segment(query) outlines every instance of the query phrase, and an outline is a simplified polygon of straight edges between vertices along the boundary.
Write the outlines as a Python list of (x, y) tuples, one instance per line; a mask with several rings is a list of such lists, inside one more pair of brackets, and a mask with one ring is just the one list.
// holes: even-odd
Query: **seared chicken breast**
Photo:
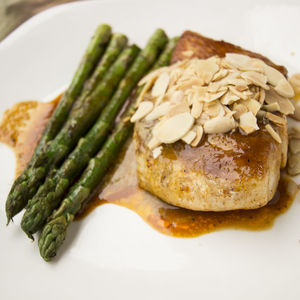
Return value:
[[(280, 168), (285, 166), (286, 162), (288, 141), (287, 130), (287, 123), (273, 127), (280, 137), (283, 143), (279, 143), (264, 129), (263, 124), (258, 124), (261, 129), (249, 135), (245, 135), (238, 129), (232, 132), (221, 134), (206, 134), (198, 146), (193, 147), (181, 141), (171, 144), (164, 144), (162, 152), (157, 158), (153, 158), (153, 153), (147, 146), (151, 138), (150, 123), (140, 119), (135, 126), (134, 138), (136, 146), (137, 168), (139, 183), (142, 188), (157, 196), (168, 203), (193, 210), (210, 211), (221, 211), (241, 209), (253, 209), (261, 207), (267, 204), (275, 194), (280, 176)], [(273, 63), (268, 59), (260, 55), (223, 41), (216, 41), (188, 31), (181, 37), (173, 54), (172, 62), (193, 57), (202, 59), (217, 55), (222, 57), (228, 52), (240, 53), (261, 59), (266, 63), (286, 75), (286, 69)]]

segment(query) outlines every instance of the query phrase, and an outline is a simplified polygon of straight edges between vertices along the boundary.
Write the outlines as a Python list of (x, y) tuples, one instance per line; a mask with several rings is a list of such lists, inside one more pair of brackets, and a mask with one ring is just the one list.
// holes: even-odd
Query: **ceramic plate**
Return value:
[[(223, 230), (195, 238), (185, 239), (169, 237), (154, 230), (133, 212), (125, 208), (109, 204), (97, 208), (85, 219), (72, 225), (58, 258), (47, 264), (40, 258), (36, 242), (30, 242), (19, 227), (20, 215), (15, 219), (15, 223), (7, 227), (4, 209), (5, 200), (13, 180), (15, 164), (14, 155), (10, 149), (1, 144), (0, 149), (0, 255), (0, 299), (194, 299), (300, 299), (300, 201), (296, 200), (288, 211), (277, 219), (271, 229), (258, 232), (235, 230)], [(0, 112), (17, 102), (30, 99), (49, 100), (68, 84), (91, 35), (98, 24), (106, 22), (112, 25), (114, 30), (126, 33), (132, 41), (143, 46), (156, 27), (163, 27), (170, 36), (181, 34), (186, 29), (191, 29), (213, 38), (226, 40), (263, 54), (278, 63), (287, 66), (290, 73), (300, 72), (300, 5), (298, 0), (272, 1), (229, 1), (173, 1), (110, 0), (106, 1), (87, 1), (55, 7), (32, 18), (0, 43)]]

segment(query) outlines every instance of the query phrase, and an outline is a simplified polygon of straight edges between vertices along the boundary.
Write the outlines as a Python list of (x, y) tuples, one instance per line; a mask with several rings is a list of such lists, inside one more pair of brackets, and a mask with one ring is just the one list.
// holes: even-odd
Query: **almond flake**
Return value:
[(148, 146), (150, 150), (152, 150), (157, 147), (161, 144), (159, 140), (155, 137), (153, 136), (151, 140), (149, 142), (147, 146)]
[(168, 87), (169, 83), (169, 76), (167, 72), (164, 72), (158, 77), (154, 84), (152, 89), (152, 93), (151, 93), (153, 97), (156, 97), (164, 95)]
[(137, 110), (131, 118), (131, 122), (135, 122), (140, 120), (145, 117), (148, 113), (152, 111), (153, 107), (153, 103), (149, 101), (144, 101), (140, 103)]
[(186, 112), (184, 113), (176, 114), (176, 115), (168, 119), (161, 121), (153, 130), (153, 135), (162, 143), (173, 143), (182, 138), (191, 128), (194, 122), (194, 118), (192, 117), (190, 113)]
[(225, 94), (226, 92), (226, 90), (223, 90), (225, 91), (221, 91), (216, 93), (207, 93), (204, 99), (205, 102), (211, 102), (219, 98)]
[(251, 58), (248, 56), (242, 54), (230, 53), (226, 53), (225, 60), (228, 64), (236, 68), (239, 68), (244, 66), (249, 62)]
[(220, 102), (224, 105), (230, 105), (239, 100), (241, 98), (236, 95), (230, 92), (228, 92), (222, 96), (220, 100)]
[(272, 85), (276, 87), (280, 80), (286, 80), (283, 74), (276, 69), (264, 63), (264, 70), (267, 77), (267, 81)]
[(222, 69), (219, 71), (213, 76), (212, 81), (217, 81), (223, 78), (228, 75), (229, 71), (225, 69)]
[(246, 95), (236, 89), (235, 87), (229, 86), (229, 90), (234, 94), (240, 98), (244, 100), (247, 100), (248, 98)]
[(191, 112), (192, 116), (196, 119), (201, 115), (203, 107), (203, 103), (201, 103), (197, 101), (195, 101), (192, 106), (192, 108)]
[(291, 114), (293, 114), (295, 109), (291, 102), (288, 99), (281, 96), (272, 88), (268, 91), (266, 91), (266, 96), (265, 101), (267, 104), (271, 104), (275, 102), (279, 103), (280, 111), (281, 112), (286, 115)]
[(286, 119), (280, 117), (276, 115), (269, 112), (266, 113), (266, 118), (267, 118), (274, 123), (280, 125), (285, 125), (286, 123)]
[(294, 96), (294, 91), (292, 87), (286, 79), (283, 79), (279, 81), (275, 87), (276, 92), (280, 95), (287, 98), (290, 98)]
[(245, 103), (246, 107), (247, 105), (248, 110), (252, 112), (255, 117), (257, 113), (260, 109), (261, 108), (261, 104), (257, 101), (253, 99), (252, 99), (245, 101)]
[(265, 105), (263, 105), (263, 109), (270, 112), (280, 111), (280, 107), (278, 103), (276, 102), (273, 103)]
[(233, 108), (234, 112), (235, 110), (234, 118), (238, 120), (239, 120), (240, 116), (245, 113), (248, 112), (248, 108), (243, 104), (239, 103), (234, 103)]
[(240, 92), (244, 92), (242, 91), (248, 90), (248, 85), (236, 85), (236, 87), (235, 88)]
[(195, 130), (196, 134), (196, 136), (194, 140), (192, 141), (191, 146), (193, 147), (197, 147), (199, 144), (202, 138), (203, 134), (203, 130), (202, 126), (198, 125), (195, 125), (193, 129)]
[(256, 118), (252, 112), (245, 112), (247, 113), (243, 113), (240, 117), (240, 128), (248, 134), (249, 134), (259, 129)]
[(266, 94), (264, 89), (260, 89), (259, 95), (259, 99), (258, 99), (261, 104), (263, 104), (265, 99), (265, 96)]
[(195, 139), (196, 135), (196, 132), (192, 130), (191, 129), (188, 133), (181, 138), (185, 143), (190, 144), (191, 144), (191, 142)]
[(155, 159), (159, 156), (160, 156), (161, 153), (163, 148), (161, 147), (163, 146), (158, 146), (160, 147), (156, 147), (152, 152), (153, 158)]
[(216, 117), (204, 123), (204, 132), (209, 134), (210, 133), (226, 133), (236, 127), (235, 122), (233, 118), (223, 117)]
[(178, 114), (189, 112), (190, 112), (189, 106), (184, 102), (181, 103), (176, 105), (171, 106), (171, 107), (168, 112), (165, 116), (167, 117), (165, 118), (170, 118)]
[(198, 76), (205, 82), (203, 83), (209, 83), (216, 72), (219, 71), (219, 66), (212, 60), (209, 59), (205, 60), (197, 60), (196, 63), (196, 68)]
[(277, 142), (281, 144), (282, 142), (280, 136), (278, 134), (273, 128), (270, 124), (267, 124), (265, 127), (266, 129), (269, 133)]
[(171, 106), (170, 102), (163, 102), (163, 103), (156, 107), (146, 116), (145, 120), (147, 121), (151, 121), (159, 118), (165, 115), (170, 111), (171, 107)]
[(248, 72), (243, 72), (241, 75), (241, 77), (249, 81), (257, 86), (259, 86), (265, 89), (266, 90), (270, 89), (269, 88), (266, 83), (267, 83), (267, 77), (264, 75), (260, 73), (251, 71), (246, 71)]

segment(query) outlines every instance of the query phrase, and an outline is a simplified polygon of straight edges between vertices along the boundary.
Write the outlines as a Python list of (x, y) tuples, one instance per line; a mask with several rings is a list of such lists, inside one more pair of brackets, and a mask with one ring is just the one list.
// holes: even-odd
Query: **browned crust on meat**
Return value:
[[(266, 63), (271, 66), (275, 68), (287, 76), (287, 71), (284, 66), (276, 65), (270, 60), (266, 57), (260, 54), (250, 51), (244, 49), (240, 47), (230, 43), (224, 41), (220, 41), (212, 39), (191, 31), (185, 31), (182, 35), (177, 44), (172, 56), (171, 64), (183, 59), (197, 57), (195, 58), (206, 59), (212, 56), (217, 55), (221, 57), (224, 57), (226, 53), (236, 53), (248, 55), (248, 56), (261, 59)], [(185, 54), (187, 50), (193, 52), (192, 56), (187, 57)]]

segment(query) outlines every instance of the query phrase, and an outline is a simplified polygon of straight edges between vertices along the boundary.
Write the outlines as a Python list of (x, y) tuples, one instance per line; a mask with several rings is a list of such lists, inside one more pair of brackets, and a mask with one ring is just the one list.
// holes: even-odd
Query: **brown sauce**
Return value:
[[(103, 204), (110, 203), (126, 207), (134, 211), (139, 215), (149, 224), (158, 231), (169, 235), (181, 237), (192, 237), (222, 229), (227, 228), (254, 230), (263, 230), (271, 227), (277, 217), (286, 211), (292, 204), (295, 194), (288, 196), (287, 189), (290, 180), (283, 176), (280, 181), (277, 193), (272, 201), (266, 206), (262, 208), (253, 210), (244, 210), (224, 212), (197, 212), (172, 206), (162, 201), (143, 190), (138, 187), (136, 171), (134, 146), (132, 141), (129, 141), (126, 148), (120, 158), (118, 164), (108, 175), (102, 187), (100, 195), (91, 200), (77, 217), (78, 221), (79, 220), (91, 213), (95, 208)], [(17, 162), (17, 175), (23, 169), (33, 153), (34, 148), (48, 119), (60, 98), (58, 98), (53, 101), (48, 103), (42, 103), (34, 101), (25, 102), (17, 104), (5, 112), (0, 127), (0, 141), (12, 147), (16, 154)]]

